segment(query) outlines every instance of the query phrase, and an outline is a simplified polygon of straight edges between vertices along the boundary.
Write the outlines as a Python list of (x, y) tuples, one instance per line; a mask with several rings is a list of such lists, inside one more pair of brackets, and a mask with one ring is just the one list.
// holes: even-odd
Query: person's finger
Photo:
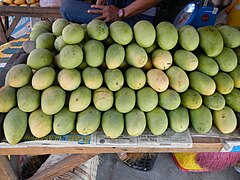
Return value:
[(93, 9), (95, 10), (91, 9), (87, 11), (88, 13), (95, 14), (103, 14), (103, 10), (101, 9)]
[(105, 0), (97, 0), (96, 3), (96, 5), (105, 5), (103, 4), (107, 1)]
[(91, 8), (104, 9), (106, 7), (103, 5), (93, 5), (95, 4), (91, 5)]
[(105, 16), (99, 16), (94, 19), (96, 20), (102, 20), (106, 18)]

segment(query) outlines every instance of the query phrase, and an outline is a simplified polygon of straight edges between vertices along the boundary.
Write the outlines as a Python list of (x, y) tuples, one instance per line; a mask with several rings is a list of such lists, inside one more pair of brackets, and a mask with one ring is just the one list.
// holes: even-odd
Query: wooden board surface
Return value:
[(49, 17), (53, 18), (57, 18), (61, 17), (60, 10), (60, 8), (58, 7), (33, 7), (27, 6), (29, 7), (15, 6), (0, 6), (0, 16), (13, 16), (30, 17), (44, 17), (48, 18)]
[(51, 166), (43, 171), (39, 172), (36, 174), (35, 174), (30, 178), (27, 180), (41, 180), (52, 179), (69, 171), (90, 159), (96, 155), (94, 154), (85, 154), (83, 155), (71, 155), (61, 160), (55, 164)]
[(219, 152), (223, 147), (223, 145), (218, 138), (193, 138), (193, 147), (191, 148), (155, 148), (143, 147), (139, 148), (133, 147), (81, 147), (81, 145), (78, 146), (80, 147), (50, 147), (52, 146), (45, 147), (47, 146), (41, 147), (36, 147), (18, 148), (20, 147), (12, 148), (0, 148), (0, 155), (4, 155), (8, 154), (13, 155), (27, 154), (31, 155), (44, 154), (80, 154), (85, 153), (89, 154), (110, 153), (131, 152), (157, 152), (161, 153), (166, 152)]
[(16, 174), (12, 168), (10, 163), (7, 157), (8, 156), (0, 156), (0, 177), (1, 177), (0, 179), (5, 180), (16, 180), (18, 179)]

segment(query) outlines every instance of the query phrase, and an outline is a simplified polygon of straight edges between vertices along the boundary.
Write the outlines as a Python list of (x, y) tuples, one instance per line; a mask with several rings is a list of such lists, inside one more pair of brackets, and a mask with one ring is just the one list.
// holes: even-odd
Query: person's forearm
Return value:
[(133, 16), (145, 11), (146, 10), (150, 8), (159, 3), (159, 0), (136, 0), (128, 6), (124, 8), (124, 16), (125, 18)]

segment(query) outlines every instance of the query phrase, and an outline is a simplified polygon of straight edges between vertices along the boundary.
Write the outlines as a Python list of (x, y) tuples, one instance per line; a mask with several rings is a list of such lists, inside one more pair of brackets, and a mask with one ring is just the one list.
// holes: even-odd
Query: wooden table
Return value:
[[(2, 16), (5, 18), (0, 18), (0, 41), (1, 39), (4, 43), (9, 41), (10, 36), (17, 24), (21, 18), (22, 17), (29, 17), (52, 18), (57, 18), (61, 17), (60, 12), (58, 7), (33, 7), (27, 6), (29, 7), (13, 6), (0, 6), (0, 16)], [(8, 24), (8, 16), (15, 16), (14, 20), (13, 21), (9, 27)]]

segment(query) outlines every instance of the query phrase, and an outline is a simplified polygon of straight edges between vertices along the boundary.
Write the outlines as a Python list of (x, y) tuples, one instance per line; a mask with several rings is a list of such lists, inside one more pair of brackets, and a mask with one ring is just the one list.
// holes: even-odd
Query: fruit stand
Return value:
[[(135, 25), (133, 29), (126, 23), (122, 21), (113, 22), (109, 28), (103, 21), (94, 20), (87, 25), (82, 25), (71, 23), (64, 19), (58, 19), (52, 25), (47, 22), (39, 22), (34, 25), (30, 38), (37, 44), (29, 54), (23, 52), (13, 55), (11, 59), (0, 75), (0, 100), (4, 103), (0, 108), (0, 122), (1, 126), (0, 133), (0, 155), (43, 154), (83, 154), (72, 156), (68, 162), (80, 157), (79, 162), (85, 162), (92, 154), (107, 153), (136, 152), (208, 152), (231, 151), (232, 144), (239, 142), (240, 133), (237, 124), (239, 120), (239, 58), (240, 36), (239, 30), (229, 26), (215, 27), (204, 27), (197, 30), (190, 26), (186, 26), (178, 30), (170, 22), (162, 22), (156, 28), (150, 23), (146, 21), (141, 21)], [(225, 37), (230, 34), (234, 36)]]

